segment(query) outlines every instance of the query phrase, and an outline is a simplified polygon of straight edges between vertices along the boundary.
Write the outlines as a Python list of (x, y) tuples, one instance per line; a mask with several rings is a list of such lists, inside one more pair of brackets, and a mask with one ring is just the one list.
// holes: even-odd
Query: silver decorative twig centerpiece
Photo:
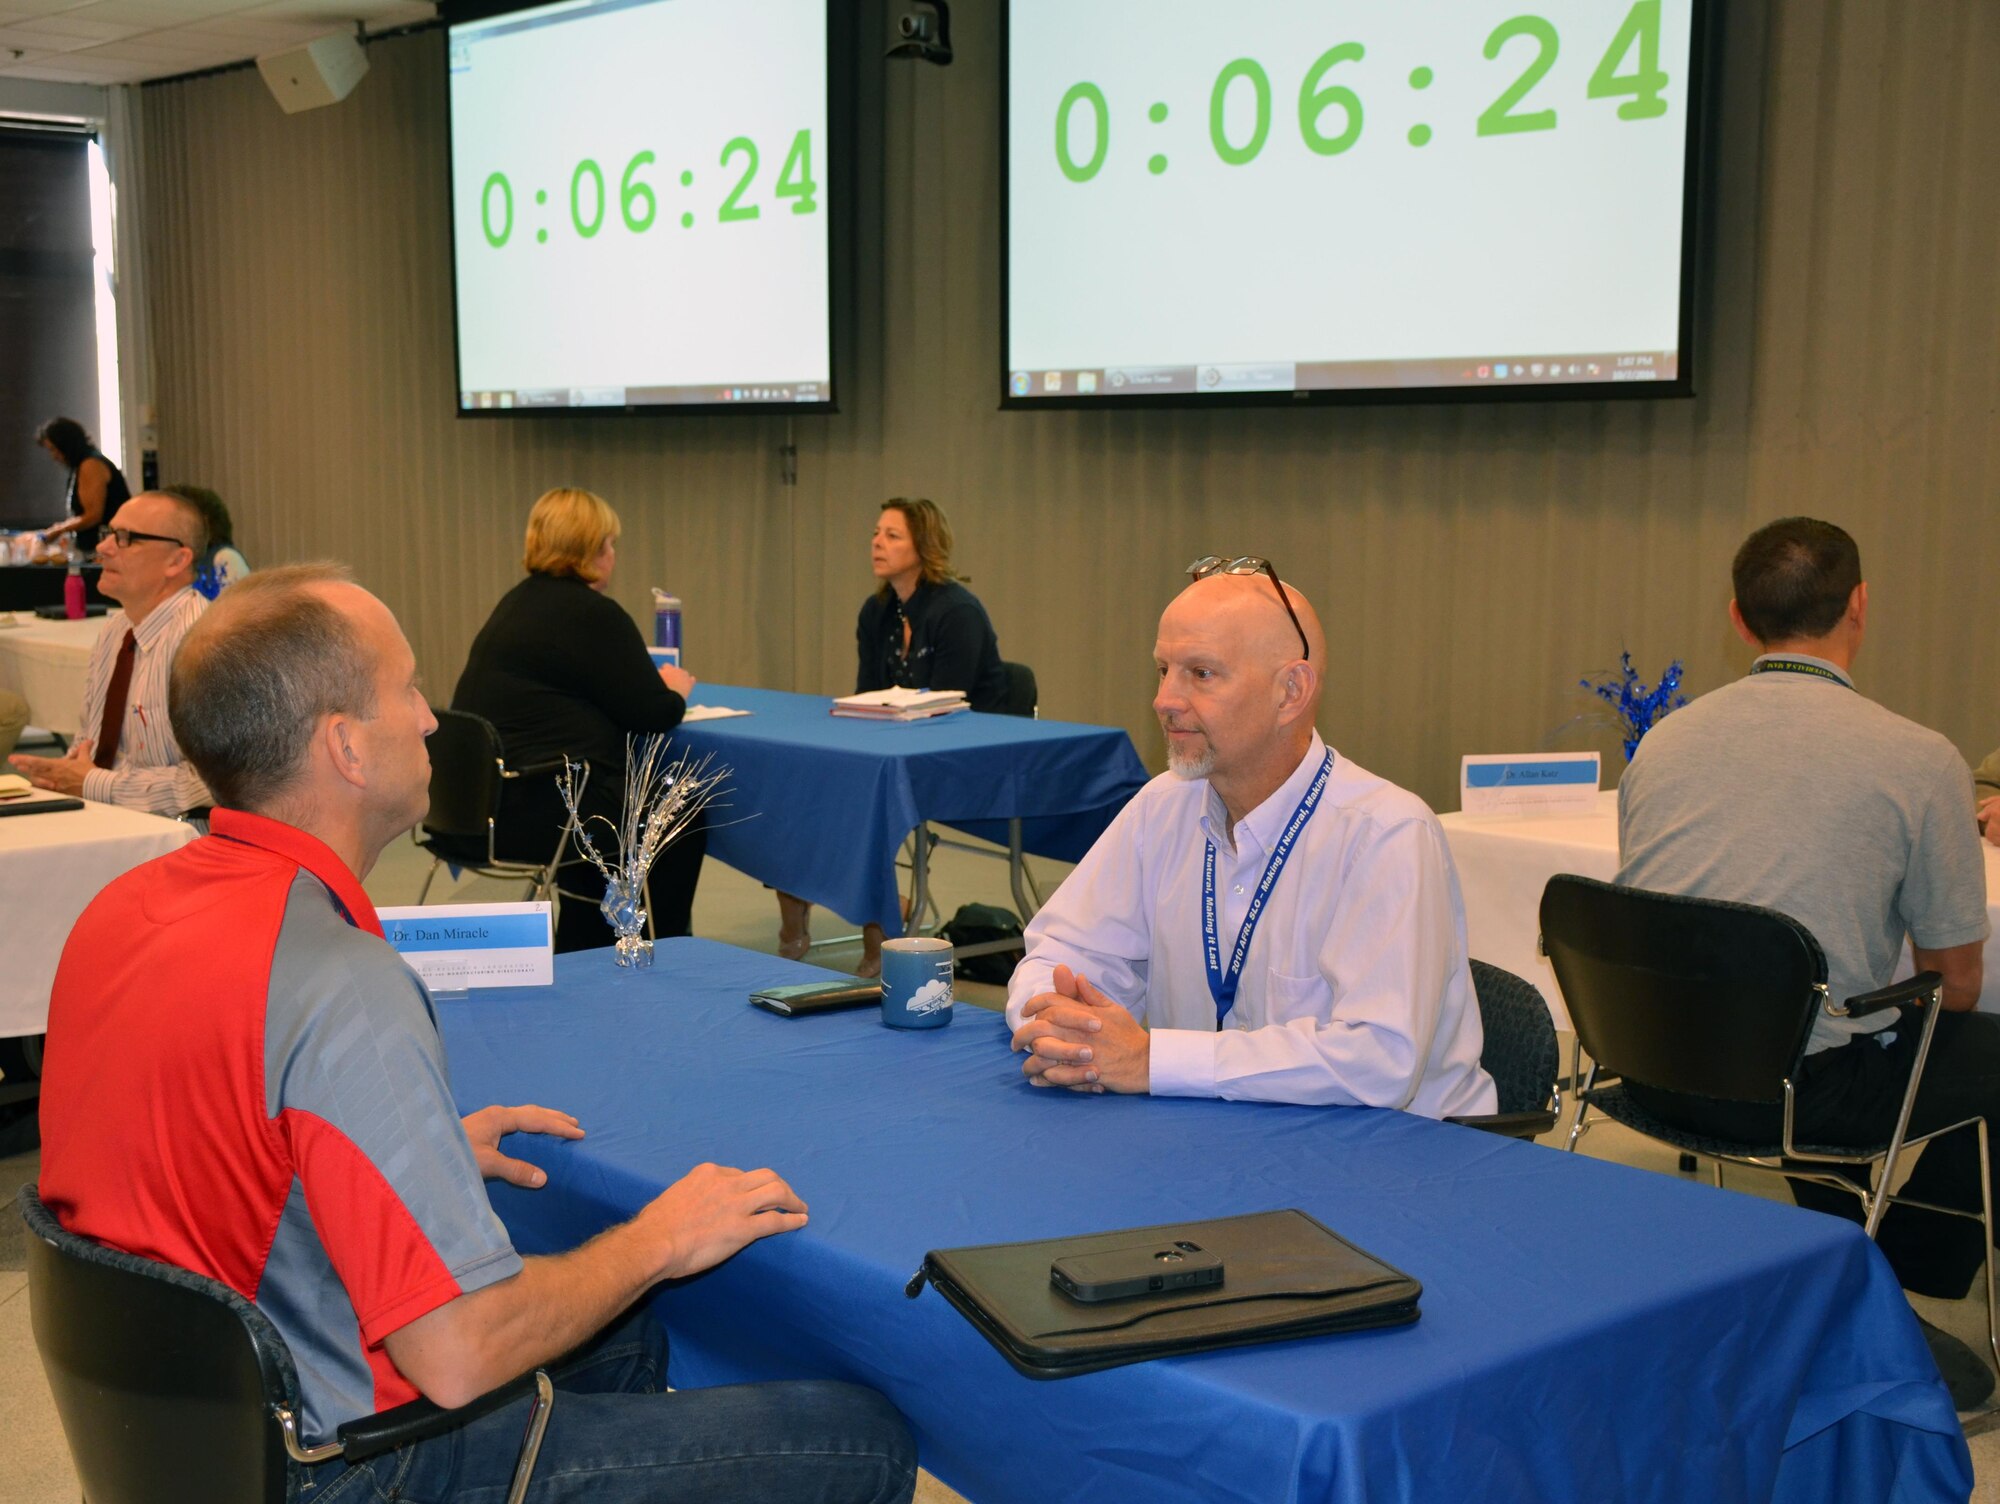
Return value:
[[(556, 786), (575, 824), (579, 848), (605, 878), (606, 888), (599, 907), (615, 936), (615, 960), (619, 966), (641, 968), (652, 965), (653, 943), (646, 936), (646, 878), (658, 854), (686, 832), (720, 792), (731, 771), (727, 766), (711, 771), (712, 755), (696, 760), (690, 752), (670, 761), (667, 736), (628, 736), (626, 775), (622, 818), (616, 825), (604, 815), (582, 816), (577, 805), (577, 766), (567, 759)], [(590, 833), (593, 823), (605, 824), (617, 846), (608, 862)]]

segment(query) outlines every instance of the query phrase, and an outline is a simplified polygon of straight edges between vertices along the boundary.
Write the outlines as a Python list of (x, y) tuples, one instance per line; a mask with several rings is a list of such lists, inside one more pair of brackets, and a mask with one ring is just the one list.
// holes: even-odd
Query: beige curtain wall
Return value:
[(1986, 616), (2000, 573), (2000, 96), (2000, 7), (1989, 0), (1728, 0), (1720, 14), (1695, 401), (1213, 412), (1002, 414), (998, 409), (998, 4), (966, 0), (954, 12), (958, 63), (948, 70), (881, 62), (889, 8), (860, 5), (854, 321), (840, 416), (797, 418), (798, 485), (782, 484), (783, 420), (756, 418), (459, 422), (454, 409), (441, 35), (375, 43), (368, 78), (343, 105), (287, 118), (252, 70), (145, 90), (146, 206), (163, 475), (218, 487), (255, 562), (338, 556), (398, 611), (439, 701), (493, 600), (515, 577), (526, 506), (548, 485), (583, 484), (611, 498), (626, 523), (616, 592), (638, 615), (654, 582), (684, 596), (691, 667), (709, 679), (820, 691), (849, 689), (873, 504), (892, 493), (930, 494), (947, 506), (1006, 653), (1037, 668), (1046, 716), (1124, 724), (1160, 766), (1148, 705), (1153, 624), (1187, 559), (1211, 551), (1267, 553), (1319, 603), (1332, 643), (1322, 727), (1347, 754), (1451, 808), (1460, 752), (1616, 745), (1609, 731), (1563, 724), (1590, 709), (1575, 680), (1630, 649), (1647, 677), (1679, 655), (1696, 691), (1723, 683), (1748, 661), (1724, 621), (1730, 553), (1754, 524), (1800, 510), (1840, 521), (1860, 540), (1873, 595), (1862, 687), (1979, 755), (2000, 741), (2000, 642)]

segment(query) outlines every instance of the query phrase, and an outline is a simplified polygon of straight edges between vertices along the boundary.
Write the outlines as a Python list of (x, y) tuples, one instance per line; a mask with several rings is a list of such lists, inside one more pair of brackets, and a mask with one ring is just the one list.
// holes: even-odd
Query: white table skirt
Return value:
[(84, 682), (92, 649), (105, 627), (104, 617), (73, 621), (37, 621), (34, 625), (0, 626), (0, 687), (22, 695), (28, 701), (31, 723), (74, 738), (80, 726)]
[[(1442, 815), (1464, 897), (1470, 955), (1523, 976), (1541, 990), (1559, 1029), (1568, 1030), (1569, 1022), (1547, 960), (1539, 954), (1539, 904), (1548, 879), (1561, 871), (1612, 882), (1618, 869), (1616, 790), (1600, 791), (1597, 811), (1588, 815), (1552, 817)], [(1997, 932), (2000, 924), (2000, 849), (1984, 844), (1988, 912)], [(1989, 937), (1981, 1011), (2000, 1011), (2000, 952)], [(1908, 957), (1900, 974), (1909, 975)]]
[(48, 1003), (58, 960), (71, 928), (91, 899), (110, 881), (143, 862), (177, 849), (196, 834), (183, 822), (88, 801), (82, 809), (0, 818), (0, 930), (4, 930), (4, 964), (0, 964), (0, 1037), (45, 1033)]

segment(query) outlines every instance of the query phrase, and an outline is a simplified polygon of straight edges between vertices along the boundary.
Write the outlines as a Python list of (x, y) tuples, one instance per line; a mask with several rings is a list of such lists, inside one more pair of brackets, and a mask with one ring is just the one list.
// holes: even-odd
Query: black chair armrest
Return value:
[(1924, 1004), (1942, 985), (1942, 975), (1928, 970), (1903, 982), (1850, 998), (1837, 1010), (1830, 1007), (1828, 1011), (1838, 1016), (1857, 1018), (1869, 1016), (1889, 1008)]
[(1450, 1117), (1444, 1120), (1453, 1124), (1512, 1138), (1533, 1139), (1552, 1130), (1556, 1126), (1557, 1114), (1547, 1108), (1527, 1111)]
[(342, 1424), (336, 1434), (345, 1460), (352, 1464), (394, 1449), (442, 1435), (535, 1392), (536, 1373), (532, 1371), (456, 1409), (444, 1409), (422, 1398), (392, 1409)]

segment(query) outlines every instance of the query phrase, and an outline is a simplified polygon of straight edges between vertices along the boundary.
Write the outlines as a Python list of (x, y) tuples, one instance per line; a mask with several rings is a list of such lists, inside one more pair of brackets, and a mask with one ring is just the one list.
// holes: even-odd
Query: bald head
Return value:
[(401, 637), (388, 610), (335, 564), (287, 566), (253, 574), (224, 591), (188, 634), (175, 657), (170, 684), (170, 716), (182, 748), (220, 803), (232, 808), (258, 811), (282, 795), (301, 770), (315, 727), (326, 714), (372, 715), (375, 703), (377, 662), (388, 633)]
[(1303, 755), (1314, 733), (1326, 648), (1318, 616), (1301, 592), (1286, 586), (1289, 614), (1271, 577), (1262, 575), (1215, 575), (1193, 582), (1170, 603), (1161, 619), (1154, 654), (1160, 683), (1154, 704), (1168, 742), (1170, 768), (1186, 778), (1208, 778), (1229, 804), (1237, 790), (1254, 792), (1268, 782), (1275, 784)]
[(1216, 575), (1192, 582), (1169, 605), (1160, 622), (1163, 638), (1171, 626), (1181, 632), (1197, 632), (1229, 647), (1236, 660), (1275, 669), (1300, 658), (1320, 668), (1325, 662), (1325, 639), (1316, 611), (1302, 593), (1289, 585), (1282, 587), (1297, 618), (1297, 627), (1279, 599), (1279, 586), (1267, 575)]

